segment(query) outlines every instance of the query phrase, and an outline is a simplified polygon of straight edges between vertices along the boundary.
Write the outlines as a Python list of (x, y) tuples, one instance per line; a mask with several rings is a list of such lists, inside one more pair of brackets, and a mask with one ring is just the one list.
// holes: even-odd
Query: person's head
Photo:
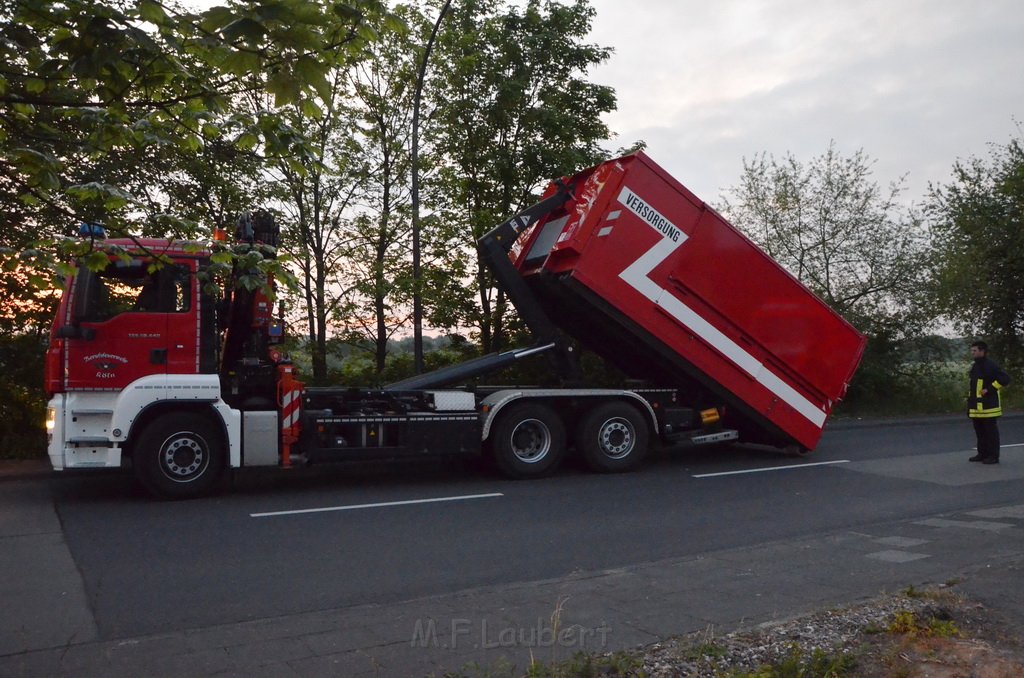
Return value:
[(988, 350), (986, 342), (982, 341), (975, 341), (970, 346), (972, 358), (986, 357)]

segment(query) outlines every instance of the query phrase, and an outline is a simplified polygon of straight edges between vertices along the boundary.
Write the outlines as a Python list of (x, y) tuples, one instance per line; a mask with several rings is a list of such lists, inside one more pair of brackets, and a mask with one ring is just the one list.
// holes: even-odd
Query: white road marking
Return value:
[(732, 475), (773, 471), (786, 470), (800, 468), (805, 468), (815, 466), (849, 463), (850, 460), (843, 460), (818, 462), (771, 467), (712, 473), (691, 475), (694, 478), (705, 478)]
[(901, 548), (919, 546), (928, 543), (930, 540), (923, 539), (902, 537), (900, 536), (892, 536), (873, 539), (875, 542), (891, 546), (902, 547)]
[(953, 520), (938, 518), (933, 518), (924, 520), (916, 521), (915, 524), (941, 528), (949, 528), (947, 527), (978, 529), (988, 531), (998, 531), (1009, 528), (1014, 527), (1014, 524), (989, 521), (967, 521)]
[[(723, 472), (691, 475), (694, 478), (702, 478), (752, 473), (800, 468), (815, 466), (849, 463), (852, 460), (843, 460), (809, 463), (803, 464), (794, 464), (785, 466), (769, 467)], [(1019, 447), (1024, 447), (1024, 443), (1017, 443), (1015, 444), (1007, 444), (1001, 445), (1001, 448)], [(971, 452), (974, 450), (968, 450), (964, 452)]]
[(257, 513), (249, 514), (254, 518), (315, 513), (385, 507), (432, 503), (449, 502), (476, 499), (502, 497), (504, 493), (488, 493), (482, 494), (429, 498), (409, 500), (338, 506), (284, 511)]
[(975, 516), (985, 518), (1009, 518), (1024, 519), (1024, 505), (1015, 505), (990, 509), (977, 510), (968, 512), (967, 515)]

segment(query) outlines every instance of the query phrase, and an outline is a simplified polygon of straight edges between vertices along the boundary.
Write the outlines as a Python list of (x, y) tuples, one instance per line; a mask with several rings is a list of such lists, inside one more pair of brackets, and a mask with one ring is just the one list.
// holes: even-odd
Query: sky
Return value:
[(1003, 144), (1022, 133), (1016, 121), (1024, 125), (1024, 1), (1007, 0), (591, 0), (597, 12), (588, 41), (615, 49), (610, 61), (591, 70), (589, 79), (616, 89), (619, 108), (605, 119), (618, 136), (610, 147), (619, 148), (642, 138), (648, 145), (647, 154), (706, 202), (719, 205), (722, 191), (738, 183), (744, 160), (765, 151), (779, 159), (789, 152), (804, 162), (825, 152), (831, 140), (845, 157), (861, 149), (874, 161), (874, 178), (884, 186), (906, 174), (904, 203), (923, 203), (930, 183), (948, 183), (956, 159), (988, 156), (991, 142)]

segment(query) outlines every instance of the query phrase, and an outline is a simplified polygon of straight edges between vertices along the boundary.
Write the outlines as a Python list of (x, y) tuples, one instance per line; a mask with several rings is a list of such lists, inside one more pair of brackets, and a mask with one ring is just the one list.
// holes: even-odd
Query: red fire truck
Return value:
[[(82, 266), (68, 280), (51, 333), (46, 365), (49, 454), (54, 469), (131, 466), (142, 484), (159, 497), (190, 497), (211, 491), (228, 468), (297, 465), (442, 454), (487, 455), (509, 476), (530, 477), (549, 473), (573, 449), (596, 471), (615, 472), (635, 468), (655, 440), (706, 443), (733, 440), (771, 444), (803, 452), (815, 448), (829, 413), (843, 395), (863, 352), (866, 339), (714, 211), (640, 152), (553, 182), (537, 204), (494, 228), (478, 242), (483, 258), (534, 337), (534, 345), (482, 357), (379, 388), (303, 387), (279, 347), (283, 329), (265, 293), (229, 283), (219, 300), (200, 281), (210, 266), (210, 253), (164, 239), (114, 240), (97, 244), (110, 252), (110, 264), (99, 273)], [(558, 388), (485, 387), (473, 384), (477, 378), (537, 354), (549, 359)], [(582, 381), (576, 354), (591, 349), (644, 387), (625, 389), (588, 388)], [(264, 212), (241, 219), (234, 237), (272, 254), (279, 229)]]

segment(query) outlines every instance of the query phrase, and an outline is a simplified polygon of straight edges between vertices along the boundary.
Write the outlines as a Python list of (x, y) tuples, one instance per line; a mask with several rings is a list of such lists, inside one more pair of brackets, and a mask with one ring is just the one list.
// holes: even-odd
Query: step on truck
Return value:
[[(834, 406), (843, 395), (864, 350), (866, 339), (742, 234), (642, 153), (634, 153), (552, 182), (537, 204), (492, 229), (477, 243), (484, 261), (532, 334), (532, 345), (492, 354), (378, 388), (304, 386), (281, 347), (284, 324), (263, 287), (252, 291), (234, 283), (245, 271), (237, 268), (218, 295), (203, 280), (211, 265), (211, 249), (151, 238), (104, 240), (93, 226), (83, 230), (110, 258), (100, 272), (81, 265), (67, 278), (46, 355), (48, 453), (54, 470), (131, 467), (138, 480), (155, 495), (176, 499), (212, 491), (229, 469), (261, 466), (282, 468), (369, 459), (398, 459), (436, 455), (486, 455), (506, 475), (523, 478), (545, 475), (573, 450), (596, 472), (620, 472), (635, 468), (657, 441), (704, 444), (735, 440), (773, 445), (796, 452), (812, 451)], [(473, 385), (481, 378), (524, 359), (548, 359), (557, 388)], [(577, 355), (581, 349), (593, 351), (644, 388), (589, 388), (583, 381)], [(233, 236), (271, 257), (278, 243), (278, 227), (266, 212), (242, 216)]]

